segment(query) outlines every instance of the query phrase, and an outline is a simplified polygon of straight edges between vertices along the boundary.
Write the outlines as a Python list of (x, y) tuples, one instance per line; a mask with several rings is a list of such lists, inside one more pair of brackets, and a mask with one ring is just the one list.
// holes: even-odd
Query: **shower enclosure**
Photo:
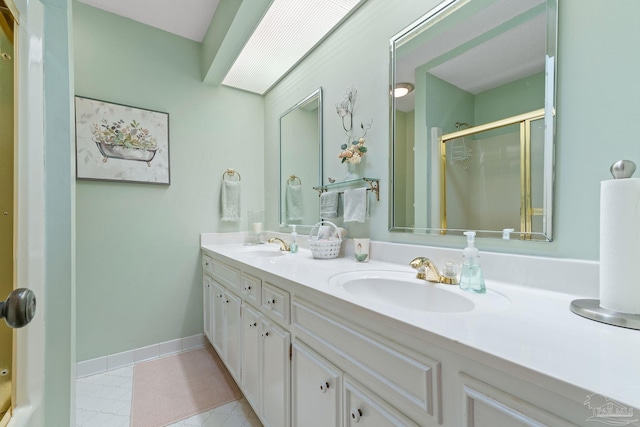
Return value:
[[(0, 0), (0, 147), (0, 278), (0, 301), (4, 299), (13, 289), (13, 207), (14, 195), (13, 191), (14, 183), (14, 62), (14, 23), (12, 15), (3, 0)], [(0, 320), (0, 420), (4, 419), (11, 406), (13, 338), (13, 331)]]
[(439, 136), (440, 162), (440, 230), (456, 230), (473, 229), (480, 233), (484, 230), (505, 230), (505, 237), (514, 231), (520, 239), (532, 239), (532, 233), (543, 232), (544, 210), (544, 109), (534, 111), (478, 126), (471, 126), (465, 123), (457, 123), (457, 131)]

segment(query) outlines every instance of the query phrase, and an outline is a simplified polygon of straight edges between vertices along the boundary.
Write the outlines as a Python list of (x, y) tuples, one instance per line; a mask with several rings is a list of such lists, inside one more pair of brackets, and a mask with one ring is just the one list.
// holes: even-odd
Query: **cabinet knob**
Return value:
[(265, 338), (269, 336), (269, 332), (266, 332), (262, 334), (262, 337)]
[(257, 326), (257, 323), (255, 322), (251, 323), (249, 323), (249, 327), (252, 328)]
[(244, 289), (245, 292), (247, 292), (251, 290), (251, 286), (245, 286)]
[(353, 423), (358, 423), (360, 420), (361, 415), (362, 417), (362, 413), (360, 409), (352, 409), (351, 412), (351, 419), (355, 422)]
[(275, 300), (274, 298), (270, 298), (266, 300), (267, 304), (271, 305), (275, 304)]
[(325, 394), (330, 387), (330, 386), (328, 382), (323, 382), (325, 383), (321, 383), (320, 387), (320, 391)]

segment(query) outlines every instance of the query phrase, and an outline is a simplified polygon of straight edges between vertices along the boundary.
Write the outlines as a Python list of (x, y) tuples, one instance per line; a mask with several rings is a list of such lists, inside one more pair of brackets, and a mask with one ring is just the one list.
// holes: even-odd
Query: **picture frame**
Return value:
[(170, 185), (169, 138), (169, 113), (162, 112), (79, 96), (75, 96), (76, 154), (76, 178), (80, 180), (96, 180), (143, 183)]

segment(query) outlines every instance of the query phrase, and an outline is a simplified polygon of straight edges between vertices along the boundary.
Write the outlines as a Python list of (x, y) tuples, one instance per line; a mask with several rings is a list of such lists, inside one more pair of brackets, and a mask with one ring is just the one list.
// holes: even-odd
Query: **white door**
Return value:
[(345, 426), (362, 427), (408, 427), (413, 426), (417, 427), (417, 424), (407, 418), (394, 408), (367, 389), (345, 375), (344, 380), (344, 406)]
[(225, 325), (225, 335), (224, 339), (225, 343), (225, 362), (229, 371), (236, 381), (240, 382), (241, 350), (241, 339), (242, 329), (240, 313), (241, 299), (226, 290), (223, 298)]
[(341, 381), (342, 373), (326, 360), (297, 340), (293, 345), (292, 372), (292, 425), (297, 426), (314, 427), (341, 426)]
[(212, 324), (211, 328), (212, 338), (212, 345), (220, 357), (224, 360), (225, 356), (224, 350), (225, 346), (224, 338), (224, 305), (223, 301), (224, 295), (224, 290), (222, 286), (214, 280), (211, 280), (212, 288), (211, 296), (212, 300), (211, 304), (212, 308)]
[(257, 413), (261, 413), (260, 398), (260, 363), (261, 359), (260, 348), (260, 329), (262, 314), (244, 302), (242, 304), (242, 327), (243, 331), (242, 336), (242, 368), (241, 383), (246, 398)]
[(290, 386), (290, 361), (289, 356), (290, 334), (267, 320), (263, 318), (261, 323), (262, 365), (262, 413), (265, 427), (287, 427), (291, 424), (289, 418)]
[(212, 290), (211, 279), (207, 276), (203, 274), (203, 327), (204, 333), (210, 342), (212, 342), (212, 313), (211, 296)]

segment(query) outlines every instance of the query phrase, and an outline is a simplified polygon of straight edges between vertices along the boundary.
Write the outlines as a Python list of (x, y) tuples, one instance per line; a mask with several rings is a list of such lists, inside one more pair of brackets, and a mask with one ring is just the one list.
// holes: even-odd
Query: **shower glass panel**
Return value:
[[(4, 1), (0, 0), (0, 150), (0, 298), (4, 299), (13, 289), (13, 192), (14, 172), (13, 168), (14, 158), (14, 79), (13, 18)], [(5, 325), (3, 320), (0, 325), (0, 421), (11, 406), (12, 354), (12, 329)]]
[(544, 150), (544, 113), (542, 109), (521, 115), (475, 127), (465, 124), (464, 128), (455, 126), (460, 130), (440, 136), (441, 156), (440, 179), (441, 208), (440, 215), (440, 229), (459, 231), (473, 229), (480, 235), (502, 229), (512, 229), (512, 238), (531, 239), (533, 233), (543, 232), (544, 205), (544, 179), (543, 172)]

